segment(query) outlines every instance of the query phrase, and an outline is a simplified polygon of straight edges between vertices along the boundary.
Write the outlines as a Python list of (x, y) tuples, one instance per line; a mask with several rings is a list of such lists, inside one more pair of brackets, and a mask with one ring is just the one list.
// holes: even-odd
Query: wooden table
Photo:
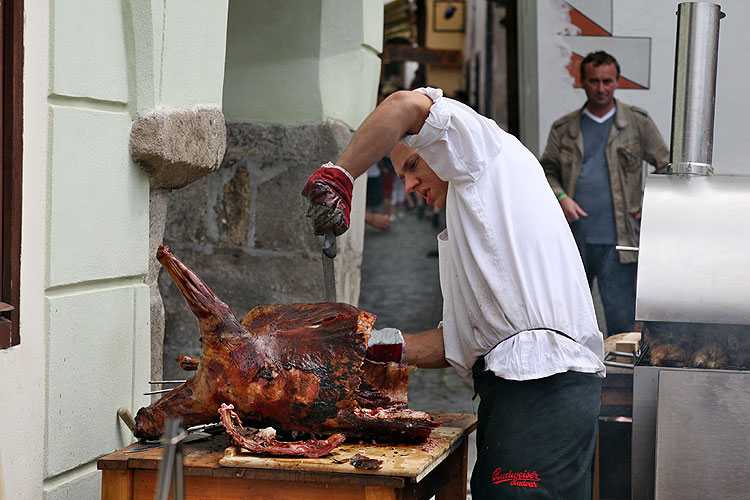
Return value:
[[(426, 500), (434, 496), (439, 500), (466, 500), (468, 436), (476, 427), (476, 417), (472, 415), (436, 413), (432, 416), (443, 424), (432, 432), (430, 441), (425, 445), (377, 445), (352, 442), (343, 444), (326, 457), (317, 459), (260, 457), (243, 454), (236, 447), (228, 447), (227, 435), (215, 436), (206, 440), (187, 443), (183, 445), (184, 459), (185, 500), (283, 499), (332, 500), (397, 500), (417, 499)], [(143, 447), (139, 442), (100, 458), (97, 465), (102, 472), (102, 500), (152, 500), (155, 496), (158, 471), (162, 452), (161, 448), (125, 454), (128, 449)], [(384, 461), (381, 470), (355, 469), (347, 459), (356, 453)]]

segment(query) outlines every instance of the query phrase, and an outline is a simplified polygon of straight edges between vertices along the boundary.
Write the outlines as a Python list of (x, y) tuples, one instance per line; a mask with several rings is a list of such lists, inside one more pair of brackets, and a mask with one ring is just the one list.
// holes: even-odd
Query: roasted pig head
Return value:
[(273, 426), (281, 433), (297, 433), (317, 435), (343, 433), (350, 438), (372, 439), (382, 442), (415, 442), (424, 440), (437, 425), (427, 413), (407, 409), (406, 393), (410, 367), (393, 363), (377, 363), (364, 358), (375, 316), (345, 303), (286, 304), (255, 307), (239, 322), (228, 306), (219, 299), (198, 276), (175, 257), (165, 245), (158, 249), (157, 257), (179, 288), (199, 323), (202, 351), (195, 375), (153, 404), (137, 411), (135, 435), (139, 438), (154, 439), (160, 436), (168, 417), (182, 417), (185, 426), (216, 422), (219, 418), (218, 410), (222, 404), (232, 405), (246, 425), (261, 427)]

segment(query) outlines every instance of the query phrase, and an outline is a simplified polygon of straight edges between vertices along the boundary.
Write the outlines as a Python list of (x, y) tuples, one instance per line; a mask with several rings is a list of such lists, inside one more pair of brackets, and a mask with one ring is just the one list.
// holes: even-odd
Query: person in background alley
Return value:
[(383, 231), (387, 231), (390, 226), (390, 216), (384, 212), (383, 180), (381, 161), (370, 167), (367, 171), (366, 211), (365, 216), (365, 223), (374, 228)]
[(406, 193), (404, 184), (398, 177), (394, 177), (393, 182), (391, 196), (391, 205), (393, 212), (393, 216), (396, 218), (401, 218), (405, 216), (406, 212)]
[[(393, 328), (372, 331), (367, 356), (383, 361), (399, 361), (425, 368), (453, 367), (461, 376), (472, 377), (481, 402), (478, 409), (477, 460), (471, 478), (472, 497), (485, 500), (498, 498), (581, 499), (591, 498), (591, 468), (595, 445), (601, 393), (603, 343), (581, 259), (566, 220), (536, 158), (517, 139), (464, 104), (443, 96), (440, 89), (425, 88), (394, 93), (375, 109), (355, 133), (336, 165), (326, 164), (313, 173), (301, 191), (308, 205), (306, 216), (318, 235), (332, 228), (339, 234), (348, 229), (353, 180), (389, 151), (396, 171), (409, 192), (415, 192), (445, 211), (446, 228), (438, 237), (443, 312), (441, 325), (430, 331), (405, 335)], [(380, 344), (397, 344), (400, 348), (377, 349)]]
[(386, 214), (370, 212), (365, 212), (365, 222), (370, 226), (381, 231), (387, 231), (390, 227), (390, 217)]
[(655, 125), (645, 110), (615, 100), (614, 95), (620, 73), (620, 66), (613, 56), (601, 51), (588, 54), (580, 65), (581, 83), (588, 99), (583, 107), (562, 117), (552, 124), (545, 150), (540, 159), (548, 180), (570, 225), (583, 260), (590, 287), (596, 277), (605, 315), (608, 334), (633, 331), (635, 324), (636, 267), (637, 253), (615, 250), (616, 245), (637, 247), (640, 225), (644, 160), (656, 166), (656, 173), (664, 173), (669, 159), (669, 151)]
[(380, 161), (370, 167), (367, 171), (366, 208), (367, 212), (378, 213), (382, 213), (384, 209), (383, 182), (383, 176), (381, 170)]

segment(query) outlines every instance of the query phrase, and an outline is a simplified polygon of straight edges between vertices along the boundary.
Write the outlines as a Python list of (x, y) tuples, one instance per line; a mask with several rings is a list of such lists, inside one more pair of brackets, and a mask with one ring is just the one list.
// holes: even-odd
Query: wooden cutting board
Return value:
[[(336, 448), (328, 455), (318, 458), (280, 458), (254, 455), (236, 446), (226, 448), (224, 457), (219, 460), (219, 464), (223, 466), (315, 472), (380, 475), (407, 477), (413, 482), (418, 482), (425, 476), (460, 444), (459, 439), (466, 429), (446, 426), (442, 426), (433, 430), (428, 441), (422, 444), (413, 445), (399, 444), (392, 445), (382, 444), (370, 444), (355, 442), (346, 442)], [(350, 458), (358, 453), (372, 459), (383, 460), (382, 467), (376, 470), (371, 470), (355, 468), (350, 462)]]

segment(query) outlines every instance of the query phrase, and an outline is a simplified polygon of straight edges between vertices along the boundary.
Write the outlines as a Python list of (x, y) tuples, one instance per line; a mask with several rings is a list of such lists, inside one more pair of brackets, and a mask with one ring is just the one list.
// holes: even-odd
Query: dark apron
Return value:
[(478, 410), (477, 447), (477, 460), (471, 478), (471, 497), (478, 500), (505, 499), (543, 499), (588, 500), (592, 498), (592, 466), (596, 440), (601, 394), (601, 378), (594, 374), (567, 372), (540, 379), (525, 381), (513, 381), (500, 378), (490, 371), (484, 371), (484, 358), (480, 358), (473, 367), (475, 391), (481, 398)]

